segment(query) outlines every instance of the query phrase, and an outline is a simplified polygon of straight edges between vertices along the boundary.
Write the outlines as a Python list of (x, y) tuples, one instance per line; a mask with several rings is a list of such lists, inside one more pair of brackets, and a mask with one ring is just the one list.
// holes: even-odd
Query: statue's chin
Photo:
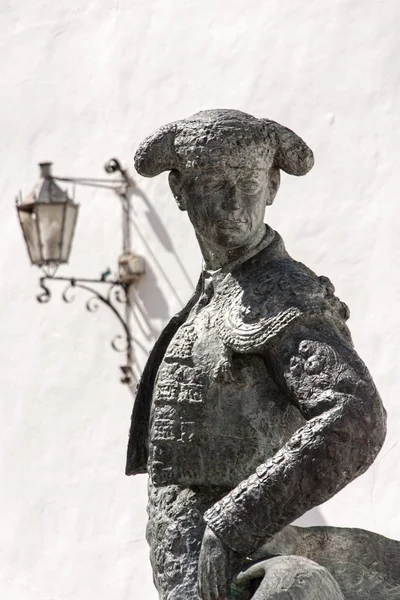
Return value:
[(218, 230), (212, 238), (208, 236), (204, 240), (214, 247), (223, 249), (225, 251), (233, 250), (246, 247), (251, 240), (251, 236), (248, 231), (244, 232), (240, 227), (227, 225), (226, 227), (218, 227)]

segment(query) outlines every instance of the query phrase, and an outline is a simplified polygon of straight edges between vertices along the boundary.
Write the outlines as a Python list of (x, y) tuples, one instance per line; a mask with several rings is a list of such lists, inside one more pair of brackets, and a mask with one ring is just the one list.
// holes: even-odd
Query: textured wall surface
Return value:
[[(26, 192), (37, 179), (37, 161), (53, 160), (56, 174), (103, 177), (102, 164), (115, 154), (131, 169), (133, 154), (140, 141), (159, 125), (209, 107), (235, 108), (283, 123), (301, 135), (315, 152), (316, 163), (312, 172), (301, 180), (285, 175), (275, 205), (267, 210), (267, 221), (282, 234), (290, 253), (317, 272), (329, 276), (352, 311), (350, 324), (357, 350), (372, 372), (389, 413), (388, 439), (373, 468), (332, 500), (303, 518), (303, 523), (360, 526), (400, 540), (398, 465), (399, 389), (400, 313), (399, 168), (400, 6), (397, 0), (278, 1), (202, 0), (97, 1), (0, 0), (1, 128), (0, 150), (2, 159), (0, 237), (2, 345), (0, 544), (0, 597), (9, 600), (106, 600), (155, 599), (144, 534), (146, 519), (146, 479), (124, 477), (125, 452), (132, 400), (130, 392), (118, 382), (120, 358), (107, 345), (119, 327), (106, 307), (91, 315), (85, 312), (83, 292), (70, 307), (62, 302), (54, 284), (54, 299), (46, 306), (35, 302), (38, 272), (29, 266), (12, 200), (20, 187)], [(201, 266), (200, 254), (185, 215), (176, 209), (164, 175), (152, 181), (135, 176), (144, 195), (134, 199), (134, 248), (145, 256), (149, 271), (137, 290), (137, 364), (141, 366), (163, 323), (188, 299)], [(59, 272), (91, 277), (114, 265), (121, 247), (120, 208), (112, 193), (79, 189), (77, 195), (81, 208), (70, 265)]]

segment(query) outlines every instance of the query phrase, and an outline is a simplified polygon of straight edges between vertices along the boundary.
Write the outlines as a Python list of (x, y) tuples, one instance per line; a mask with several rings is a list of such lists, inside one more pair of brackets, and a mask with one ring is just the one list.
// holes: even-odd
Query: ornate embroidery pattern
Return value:
[(196, 336), (193, 324), (184, 324), (179, 330), (175, 337), (172, 341), (168, 348), (164, 358), (167, 361), (190, 361), (192, 357), (192, 351)]
[(279, 313), (275, 317), (267, 318), (258, 318), (256, 323), (249, 323), (244, 321), (240, 314), (242, 308), (240, 305), (240, 299), (237, 299), (229, 312), (220, 314), (216, 321), (216, 325), (218, 334), (225, 344), (240, 353), (250, 352), (262, 347), (267, 342), (301, 316), (301, 311), (297, 308), (290, 308)]
[(246, 273), (242, 281), (230, 275), (218, 290), (216, 301), (219, 310), (216, 320), (216, 327), (219, 336), (226, 345), (240, 353), (248, 353), (260, 349), (268, 342), (292, 323), (309, 313), (316, 314), (331, 309), (325, 298), (327, 293), (317, 276), (300, 263), (285, 260), (270, 262), (264, 271), (257, 273), (257, 279), (250, 287), (246, 285), (247, 277), (251, 279), (251, 273)]
[(335, 288), (329, 279), (323, 276), (318, 277), (300, 263), (286, 262), (282, 265), (278, 262), (271, 265), (269, 271), (261, 274), (259, 281), (248, 290), (244, 283), (229, 277), (220, 288), (216, 299), (219, 309), (215, 324), (220, 339), (233, 350), (242, 353), (252, 352), (261, 348), (292, 323), (305, 318), (309, 315), (329, 314), (349, 338), (344, 321), (349, 318), (349, 311), (346, 305), (334, 295)]

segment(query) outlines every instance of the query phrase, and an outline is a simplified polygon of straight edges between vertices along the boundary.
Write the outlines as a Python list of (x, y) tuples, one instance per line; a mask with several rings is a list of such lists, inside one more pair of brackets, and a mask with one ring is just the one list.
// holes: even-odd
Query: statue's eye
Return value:
[(223, 189), (226, 184), (226, 182), (220, 179), (211, 179), (213, 180), (205, 181), (204, 184), (204, 189), (206, 193), (211, 193), (216, 192), (222, 189)]
[(241, 177), (237, 179), (236, 184), (239, 189), (246, 194), (254, 194), (258, 192), (260, 188), (260, 180), (254, 177)]

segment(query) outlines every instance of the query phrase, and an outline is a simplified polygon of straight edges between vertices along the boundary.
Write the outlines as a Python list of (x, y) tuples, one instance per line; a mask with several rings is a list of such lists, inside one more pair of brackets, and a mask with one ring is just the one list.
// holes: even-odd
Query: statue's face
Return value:
[(185, 209), (197, 233), (205, 242), (209, 242), (214, 246), (234, 249), (245, 245), (250, 242), (263, 225), (266, 204), (271, 202), (271, 186), (268, 177), (268, 172), (264, 169), (248, 169), (223, 166), (223, 167), (204, 169), (188, 169), (180, 177), (179, 187), (180, 191), (176, 196), (181, 207)]

